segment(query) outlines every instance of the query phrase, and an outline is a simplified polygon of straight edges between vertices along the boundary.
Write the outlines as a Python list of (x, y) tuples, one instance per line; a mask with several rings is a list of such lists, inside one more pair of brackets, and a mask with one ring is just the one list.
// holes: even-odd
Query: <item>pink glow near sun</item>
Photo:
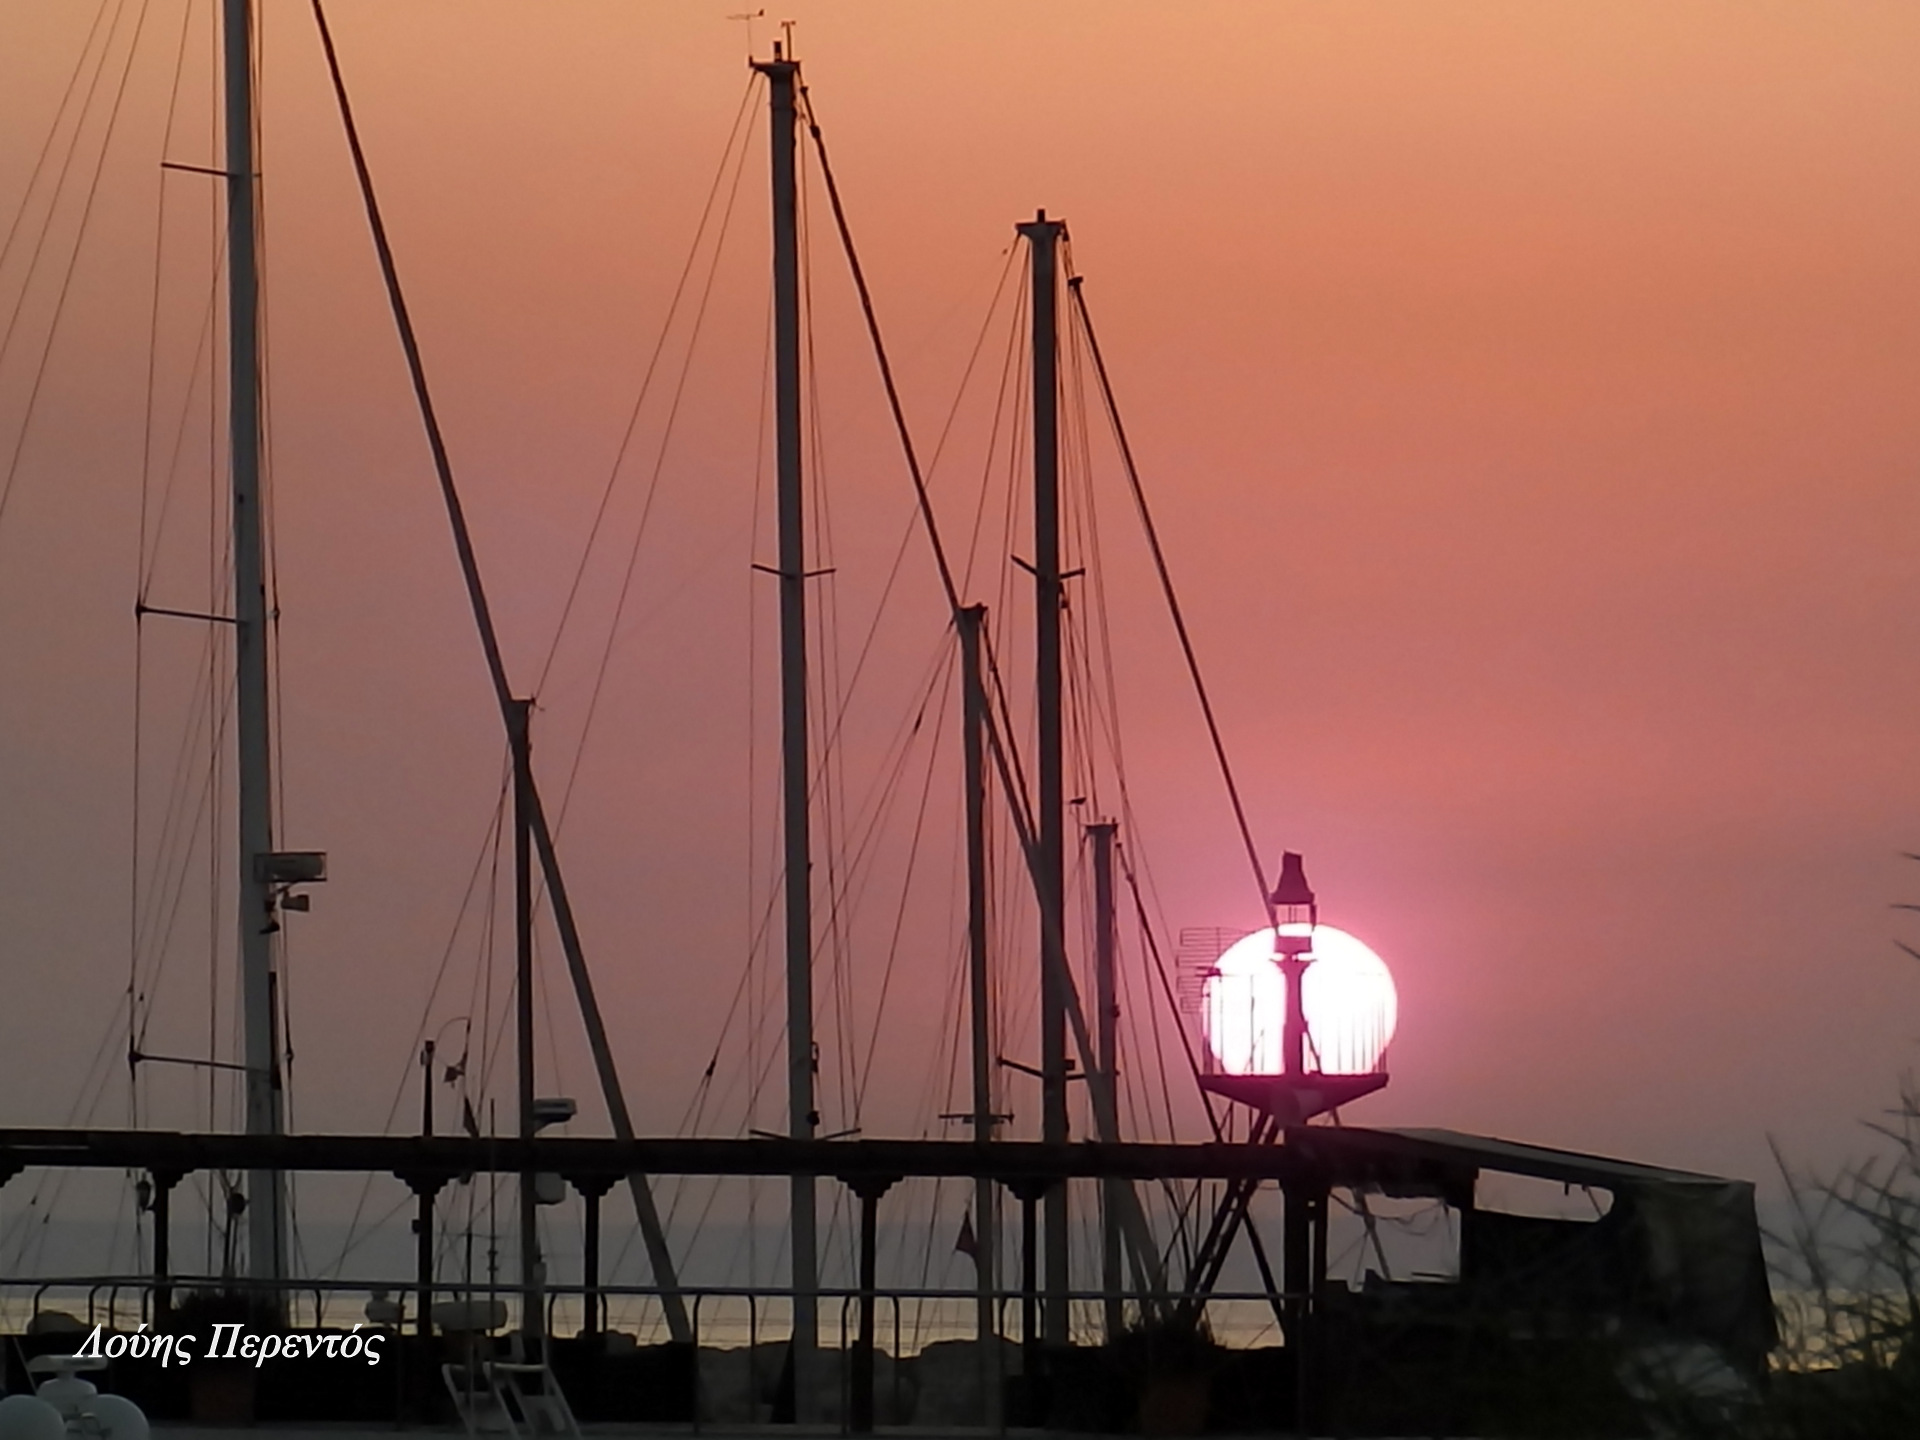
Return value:
[[(1313, 929), (1313, 957), (1303, 979), (1303, 1006), (1308, 1028), (1308, 1068), (1331, 1074), (1366, 1074), (1379, 1069), (1397, 1023), (1397, 995), (1385, 963), (1363, 942), (1335, 927), (1321, 925)], [(1245, 936), (1221, 955), (1206, 986), (1203, 1013), (1208, 1045), (1222, 1070), (1235, 1074), (1282, 1074), (1282, 1034), (1286, 1001), (1284, 977), (1274, 957), (1274, 930), (1264, 929)]]

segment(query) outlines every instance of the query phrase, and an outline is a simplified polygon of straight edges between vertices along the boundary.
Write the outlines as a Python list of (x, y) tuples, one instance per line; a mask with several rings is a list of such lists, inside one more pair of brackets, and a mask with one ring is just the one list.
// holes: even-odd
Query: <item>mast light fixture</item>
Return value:
[(327, 877), (327, 854), (319, 851), (276, 851), (256, 854), (252, 860), (255, 883), (273, 886), (286, 886), (324, 882)]
[(1277, 931), (1275, 942), (1276, 952), (1287, 960), (1310, 956), (1313, 946), (1313, 931), (1318, 922), (1316, 897), (1305, 876), (1302, 854), (1290, 851), (1283, 854), (1279, 880), (1269, 899), (1274, 908)]

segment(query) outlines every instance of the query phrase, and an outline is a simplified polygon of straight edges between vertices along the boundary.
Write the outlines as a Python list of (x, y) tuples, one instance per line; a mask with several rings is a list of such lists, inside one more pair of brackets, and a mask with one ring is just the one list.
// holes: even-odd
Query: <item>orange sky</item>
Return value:
[[(1770, 1134), (1812, 1161), (1848, 1154), (1910, 1060), (1919, 985), (1892, 902), (1920, 896), (1917, 622), (1920, 347), (1920, 16), (1903, 4), (816, 4), (787, 7), (923, 444), (944, 420), (1017, 221), (1039, 205), (1065, 217), (1265, 850), (1304, 849), (1327, 916), (1385, 954), (1403, 994), (1394, 1086), (1353, 1120), (1439, 1124), (1755, 1176)], [(517, 674), (531, 684), (744, 85), (745, 27), (722, 6), (336, 0), (330, 9)], [(329, 849), (336, 878), (297, 925), (293, 970), (308, 1124), (380, 1125), (492, 804), (498, 736), (304, 4), (268, 4), (264, 137), (289, 844)], [(154, 5), (0, 534), (1, 1086), (11, 1123), (59, 1122), (126, 981), (131, 629), (157, 171), (180, 6)], [(737, 982), (773, 814), (768, 734), (773, 652), (751, 501), (766, 289), (763, 132), (756, 137), (647, 545), (638, 618), (622, 636), (564, 847), (646, 1129), (679, 1124)], [(1172, 926), (1253, 923), (1258, 909), (1110, 464), (1098, 471), (1138, 843)], [(857, 643), (907, 518), (906, 490), (819, 201), (815, 205), (821, 408), (842, 625)], [(0, 219), (19, 205), (93, 8), (0, 4)], [(872, 716), (849, 728), (848, 790), (859, 791), (941, 640), (938, 600), (917, 542), (877, 643)], [(927, 918), (894, 997), (899, 1095), (876, 1095), (868, 1131), (912, 1129), (951, 937)], [(171, 177), (160, 377), (178, 408), (205, 283), (202, 182)], [(557, 788), (577, 737), (613, 583), (603, 569), (545, 696), (543, 765)], [(0, 371), (0, 461), (19, 434), (50, 291), (42, 273)], [(208, 161), (204, 16), (193, 19), (172, 160)], [(204, 600), (205, 551), (169, 531), (155, 604)], [(977, 404), (936, 489), (959, 528), (980, 470)], [(194, 654), (177, 636), (147, 652), (157, 736)], [(866, 1014), (882, 961), (850, 960)], [(616, 493), (629, 536), (645, 465)], [(23, 293), (20, 258), (0, 267), (0, 305)], [(183, 946), (173, 981), (205, 975)], [(590, 1084), (577, 1054), (557, 1082)]]

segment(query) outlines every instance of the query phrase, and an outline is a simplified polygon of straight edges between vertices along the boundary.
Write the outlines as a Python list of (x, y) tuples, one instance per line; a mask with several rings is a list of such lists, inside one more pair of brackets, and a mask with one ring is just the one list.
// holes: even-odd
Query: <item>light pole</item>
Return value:
[(1285, 984), (1285, 1007), (1283, 1027), (1283, 1074), (1297, 1080), (1306, 1074), (1307, 1029), (1303, 997), (1303, 978), (1312, 957), (1313, 932), (1317, 922), (1317, 900), (1304, 875), (1303, 857), (1294, 851), (1283, 854), (1280, 878), (1270, 899), (1275, 911), (1275, 951)]

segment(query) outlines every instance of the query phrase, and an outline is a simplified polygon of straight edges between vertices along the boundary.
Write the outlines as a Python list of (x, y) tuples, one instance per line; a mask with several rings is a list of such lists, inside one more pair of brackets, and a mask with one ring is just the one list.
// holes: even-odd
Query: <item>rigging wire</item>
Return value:
[[(915, 492), (917, 509), (930, 545), (950, 612), (958, 615), (960, 595), (932, 507), (927, 483), (907, 423), (869, 289), (857, 252), (807, 87), (800, 86), (800, 100), (820, 164), (821, 174), (882, 379), (895, 429)], [(1009, 762), (1006, 751), (1012, 747), (1009, 731), (990, 737), (997, 762), (1004, 771)], [(1027, 791), (1023, 779), (1017, 792), (1009, 790), (1010, 800), (1017, 794), (1016, 810), (1024, 809)], [(999, 688), (998, 670), (989, 647), (988, 668)], [(1017, 774), (1018, 760), (1016, 749), (1011, 763)]]
[[(94, 157), (92, 174), (87, 181), (75, 238), (57, 289), (53, 313), (35, 367), (22, 418), (0, 486), (0, 520), (4, 519), (16, 482), (52, 354), (99, 191), (99, 183), (112, 145), (134, 60), (150, 9), (149, 0), (142, 0), (108, 110), (98, 152)], [(106, 72), (106, 59), (126, 6), (121, 0), (102, 49), (100, 63), (82, 106), (46, 218), (29, 261), (26, 281), (0, 340), (0, 359), (9, 351), (32, 276), (37, 268), (66, 179), (95, 90)]]
[[(149, 594), (173, 502), (189, 425), (194, 413), (194, 401), (202, 375), (210, 373), (209, 355), (217, 346), (214, 323), (218, 308), (220, 287), (219, 278), (225, 259), (225, 231), (216, 228), (207, 282), (207, 294), (193, 356), (188, 369), (188, 385), (181, 402), (180, 416), (169, 452), (168, 469), (157, 512), (147, 504), (146, 490), (150, 472), (143, 455), (142, 548), (139, 576), (139, 600), (144, 603)], [(211, 398), (208, 405), (209, 427), (215, 422)], [(213, 454), (213, 436), (209, 436), (209, 455)], [(150, 512), (153, 516), (150, 527), (146, 520)]]
[[(1002, 428), (1010, 413), (1014, 417), (1007, 438), (1008, 488), (1005, 509), (1009, 512), (1005, 524), (1009, 527), (1001, 553), (1002, 557), (1011, 550), (1012, 470), (1021, 414), (1015, 398), (1022, 359), (1020, 345), (1029, 277), (1026, 266), (1016, 266), (1013, 248), (1008, 249), (1008, 273), (1017, 273), (999, 379), (994, 394), (994, 407), (983, 454), (973, 518), (968, 537), (962, 584), (970, 592), (990, 497), (996, 493), (993, 482), (997, 469)], [(1004, 605), (1006, 584), (1011, 577), (1002, 572), (1002, 587), (996, 603)], [(982, 340), (993, 315), (991, 309), (983, 323)], [(996, 290), (996, 306), (1001, 293)]]
[[(551, 642), (534, 687), (536, 695), (544, 689), (576, 601), (619, 476), (635, 434), (643, 408), (677, 316), (731, 158), (756, 87), (752, 77), (744, 89), (682, 268), (674, 289), (656, 342), (650, 355), (584, 545)], [(702, 312), (711, 288), (711, 277), (701, 299)], [(726, 208), (730, 215), (739, 170)], [(697, 336), (700, 320), (696, 317), (693, 325)], [(723, 218), (721, 227), (723, 238), (726, 224)]]
[[(845, 760), (838, 727), (847, 713), (857, 679), (843, 684), (839, 640), (837, 579), (830, 489), (819, 478), (808, 490), (814, 512), (808, 534), (814, 548), (813, 567), (820, 577), (819, 603), (808, 607), (818, 684), (808, 686), (808, 698), (816, 713), (809, 730), (818, 748), (810, 794), (818, 790), (825, 878), (829, 896), (840, 891), (841, 838), (846, 829)], [(821, 408), (822, 373), (818, 363), (812, 256), (813, 221), (809, 181), (809, 151), (801, 146), (797, 155), (796, 222), (804, 374), (810, 382), (802, 387), (810, 422), (803, 430), (810, 473), (821, 478), (831, 472), (826, 457), (826, 431)], [(835, 1040), (833, 1048), (843, 1128), (862, 1123), (856, 1089), (856, 1045), (851, 958), (840, 905), (830, 903), (816, 947), (825, 948)], [(845, 1192), (836, 1191), (829, 1223), (829, 1248), (846, 1218)], [(876, 605), (870, 635), (876, 631), (884, 608)], [(829, 696), (838, 698), (833, 721), (829, 721)]]
[[(843, 786), (843, 772), (833, 759), (837, 750), (835, 743), (847, 716), (847, 708), (852, 698), (852, 689), (858, 685), (858, 678), (870, 653), (876, 630), (870, 630), (864, 641), (849, 684), (835, 686), (829, 677), (829, 683), (816, 692), (816, 698), (822, 707), (822, 729), (828, 733), (828, 743), (821, 748), (825, 750), (816, 762), (821, 771), (816, 778), (816, 785), (826, 785), (831, 792), (843, 794), (843, 789), (834, 789)], [(852, 828), (857, 833), (864, 833), (864, 839), (854, 846), (854, 858), (843, 876), (836, 874), (829, 876), (828, 889), (833, 901), (833, 910), (829, 910), (828, 939), (829, 951), (836, 952), (842, 948), (834, 944), (847, 907), (865, 881), (856, 881), (856, 872), (864, 873), (862, 856), (876, 832), (877, 816), (865, 822), (856, 822)], [(847, 971), (842, 963), (835, 974), (835, 997), (833, 1001), (833, 1011), (843, 1039), (850, 1033), (851, 1017), (851, 992), (847, 987)], [(724, 1046), (724, 1032), (732, 1023), (732, 1019), (737, 1013), (743, 994), (749, 1001), (749, 1020), (755, 1020), (757, 987), (744, 974), (741, 986), (735, 989), (735, 1001), (730, 1008), (730, 1017), (722, 1027), (722, 1046)], [(708, 1072), (704, 1073), (693, 1107), (696, 1113), (703, 1109), (715, 1095), (709, 1082), (713, 1062), (708, 1062)], [(824, 710), (827, 694), (834, 689), (841, 691), (841, 702), (836, 712), (829, 717)], [(749, 1095), (756, 1096), (760, 1090), (761, 1077), (755, 1073), (761, 1066), (749, 1066)], [(864, 1087), (855, 1082), (851, 1089), (851, 1094), (846, 1094), (853, 1106), (861, 1106), (860, 1094), (864, 1094)], [(844, 243), (849, 237), (845, 231), (845, 212), (837, 210), (834, 217), (839, 225)], [(815, 467), (820, 469), (820, 452), (817, 445), (821, 427), (816, 424), (812, 433), (816, 439), (814, 454)], [(899, 397), (896, 392), (892, 396), (897, 424), (902, 424), (899, 411)], [(851, 1056), (851, 1047), (841, 1043), (841, 1062), (845, 1063)], [(881, 351), (883, 370), (891, 388), (891, 369), (885, 362), (885, 351)], [(760, 952), (757, 934), (749, 947), (749, 955), (754, 956)], [(899, 573), (899, 556), (889, 576), (889, 588)], [(827, 516), (819, 515), (820, 521), (815, 533), (825, 537), (824, 523)], [(749, 1060), (755, 1057), (755, 1051), (759, 1044), (753, 1039), (749, 1039)], [(829, 802), (829, 808), (835, 808), (835, 814), (845, 814), (845, 799), (841, 799), (839, 806), (832, 806)], [(869, 320), (872, 325), (872, 302), (869, 295), (866, 299), (866, 311)], [(831, 185), (826, 159), (822, 153), (822, 171)], [(816, 124), (810, 127), (817, 147), (820, 138)], [(814, 414), (818, 420), (818, 392), (814, 392)], [(849, 1079), (842, 1077), (843, 1092), (849, 1091)], [(833, 868), (837, 868), (837, 856), (842, 853), (836, 848), (834, 852)], [(864, 291), (864, 276), (859, 277), (856, 286)], [(760, 1025), (754, 1023), (748, 1027), (757, 1036)], [(847, 822), (841, 820), (834, 829), (847, 829)], [(862, 804), (862, 815), (871, 810), (869, 804)], [(757, 968), (755, 960), (749, 960), (749, 968)], [(722, 1092), (718, 1097), (723, 1103), (727, 1092)], [(808, 295), (810, 292), (810, 269), (808, 269)], [(822, 653), (826, 653), (826, 643), (822, 642)], [(824, 616), (824, 612), (816, 610), (816, 616)], [(714, 1055), (717, 1059), (720, 1052), (717, 1047)], [(886, 774), (889, 769), (884, 766), (882, 774)], [(830, 193), (832, 198), (837, 199), (837, 194)], [(885, 804), (881, 804), (881, 813), (885, 808)], [(899, 758), (904, 762), (904, 752)], [(1004, 273), (1002, 273), (1002, 284), (1004, 284)], [(975, 342), (975, 353), (977, 353), (977, 342)], [(918, 459), (916, 459), (916, 470), (918, 470)], [(904, 549), (904, 538), (902, 538), (902, 549)], [(908, 536), (913, 529), (910, 525)], [(875, 334), (871, 327), (870, 334)]]
[[(4, 269), (28, 210), (32, 195), (40, 180), (78, 83), (111, 0), (100, 0), (78, 56), (39, 151), (4, 241), (0, 243), (0, 272)], [(120, 11), (116, 10), (116, 26)]]
[[(761, 1126), (761, 1018), (772, 1013), (775, 977), (760, 944), (771, 919), (775, 896), (770, 882), (757, 929), (753, 917), (753, 896), (761, 893), (761, 875), (777, 873), (775, 827), (766, 826), (767, 855), (764, 864), (754, 837), (760, 834), (759, 750), (754, 738), (759, 732), (762, 607), (749, 603), (744, 732), (747, 737), (747, 825), (744, 839), (746, 884), (743, 913), (747, 933), (742, 981), (748, 986), (747, 1042), (749, 1081), (746, 1109), (748, 1130)], [(768, 426), (756, 424), (750, 531), (752, 545), (758, 546), (766, 499)], [(757, 418), (768, 414), (768, 393), (774, 378), (774, 297), (769, 286), (763, 321), (759, 393), (754, 413)], [(760, 1176), (747, 1179), (747, 1266), (750, 1282), (758, 1274), (758, 1207), (762, 1182)]]
[(927, 483), (915, 450), (864, 272), (861, 266), (807, 86), (799, 86), (800, 102), (819, 161), (821, 175), (876, 358), (894, 425), (915, 490), (916, 499), (950, 611), (955, 614), (962, 607), (952, 571), (933, 513)]
[[(201, 646), (207, 684), (195, 692), (169, 779), (152, 863), (158, 879), (146, 908), (139, 912), (135, 941), (135, 955), (151, 953), (155, 956), (145, 981), (149, 989), (157, 987), (163, 974), (185, 894), (186, 870), (194, 862), (202, 821), (217, 824), (209, 812), (219, 758), (218, 744), (225, 734), (227, 702), (234, 686), (216, 672), (221, 638), (210, 630)], [(198, 778), (198, 803), (188, 805), (189, 789)], [(203, 754), (199, 747), (204, 737), (214, 748)]]
[[(516, 704), (450, 459), (426, 377), (417, 336), (406, 301), (321, 0), (312, 0), (311, 6), (388, 297), (460, 565), (467, 596), (503, 726), (511, 732)], [(603, 1018), (592, 1000), (590, 980), (580, 962), (573, 917), (562, 883), (553, 831), (536, 789), (531, 798), (531, 828), (539, 862), (562, 934), (585, 1022), (595, 1043), (597, 1064), (617, 1131), (627, 1129), (624, 1103), (615, 1073), (604, 1051)], [(635, 1201), (645, 1218), (651, 1215), (651, 1197), (637, 1176), (632, 1178)], [(670, 1303), (676, 1331), (684, 1329), (676, 1296)]]
[[(741, 144), (711, 260), (692, 321), (692, 331), (675, 384), (643, 498), (641, 513), (627, 558), (618, 597), (603, 642), (582, 725), (555, 815), (555, 836), (564, 825), (597, 714), (613, 651), (638, 572), (639, 555), (646, 535), (706, 313), (744, 171), (745, 143)], [(601, 503), (603, 513), (629, 444), (640, 407), (668, 333), (665, 327), (644, 382)], [(597, 516), (566, 604), (571, 609), (601, 523), (601, 515)], [(536, 691), (543, 687), (560, 642), (561, 632), (558, 628)], [(731, 155), (733, 136), (729, 136), (729, 152), (722, 157), (722, 171)], [(692, 266), (696, 251), (690, 251), (687, 266)], [(680, 303), (680, 292), (676, 290), (674, 307)], [(703, 232), (708, 217), (702, 215)]]
[[(1120, 715), (1115, 658), (1098, 509), (1092, 483), (1095, 470), (1084, 401), (1086, 358), (1079, 333), (1071, 328), (1064, 370), (1074, 403), (1066, 406), (1067, 476), (1074, 482), (1067, 494), (1079, 502), (1065, 510), (1080, 550), (1091, 602), (1070, 609), (1066, 637), (1069, 649), (1070, 717), (1087, 790), (1099, 814), (1109, 813), (1100, 800), (1101, 769), (1093, 763), (1096, 738), (1104, 744), (1118, 792), (1119, 818), (1130, 837), (1141, 833), (1131, 795)], [(1177, 1135), (1159, 1005), (1148, 998), (1145, 1005), (1151, 1036), (1143, 1036), (1135, 1006), (1125, 1005), (1126, 1025), (1119, 1042), (1122, 1053), (1150, 1050), (1167, 1138)], [(1158, 1130), (1142, 1072), (1123, 1065), (1124, 1093), (1116, 1095), (1116, 1107), (1151, 1134)], [(1162, 1180), (1160, 1186), (1177, 1221), (1189, 1203), (1176, 1183)], [(1117, 964), (1119, 988), (1131, 995), (1130, 971), (1124, 963)], [(1120, 855), (1121, 864), (1140, 868), (1130, 855), (1139, 848), (1130, 844)], [(1176, 1224), (1173, 1245), (1189, 1245), (1183, 1224)]]
[[(855, 1097), (854, 1118), (858, 1122), (872, 1070), (898, 960), (915, 865), (920, 852), (940, 750), (940, 742), (948, 727), (936, 725), (928, 751), (927, 766), (911, 837), (904, 862), (905, 874), (902, 881), (878, 997), (869, 1036), (867, 1055), (860, 1071)], [(945, 709), (950, 699), (954, 670), (952, 648), (942, 645), (941, 652), (947, 661), (939, 688), (940, 708)]]
[[(1082, 277), (1073, 273), (1068, 249), (1069, 291), (1098, 381), (1103, 404), (1169, 612), (1173, 622), (1253, 876), (1271, 928), (1277, 928), (1278, 918), (1245, 808), (1204, 679), (1138, 471), (1086, 302)], [(1373, 1221), (1364, 1197), (1356, 1193), (1355, 1201), (1366, 1218), (1369, 1234), (1373, 1234)], [(1334, 1125), (1342, 1123), (1338, 1106), (1330, 1111)], [(1317, 1062), (1317, 1048), (1310, 1033), (1306, 1041)]]
[[(126, 0), (115, 0), (112, 20), (107, 29), (57, 171), (54, 186), (29, 257), (21, 289), (0, 336), (0, 360), (7, 354), (57, 213), (98, 89), (107, 72), (107, 61), (126, 9)], [(87, 72), (87, 63), (107, 5), (102, 2), (74, 68), (4, 243), (0, 248), (0, 266), (4, 266), (31, 205), (32, 197), (58, 134), (80, 74)]]
[[(875, 780), (856, 811), (852, 851), (844, 871), (847, 880), (829, 899), (830, 904), (851, 909), (858, 906), (871, 868), (870, 858), (893, 797), (899, 792), (901, 778), (912, 755), (911, 744), (919, 732), (937, 686), (951, 661), (950, 646), (938, 645), (917, 692), (922, 697), (888, 743)], [(768, 1055), (758, 1082), (763, 1083), (781, 1057), (776, 1050)], [(739, 1010), (741, 990), (737, 988), (734, 1005), (729, 1009), (728, 1027)], [(771, 919), (771, 901), (763, 915), (762, 935)], [(723, 1106), (731, 1094), (731, 1083), (717, 1098)], [(725, 1032), (715, 1050), (716, 1057), (725, 1039)]]
[[(510, 760), (497, 792), (495, 805), (428, 991), (428, 996), (381, 1128), (383, 1133), (390, 1130), (399, 1112), (412, 1072), (416, 1067), (415, 1054), (426, 1035), (426, 1027), (460, 939), (460, 933), (479, 890), (483, 871), (489, 874), (488, 896), (496, 896), (500, 856), (508, 800), (512, 785)], [(374, 1180), (370, 1175), (364, 1179), (355, 1208), (346, 1227), (343, 1249), (331, 1272), (337, 1277), (351, 1246)], [(493, 905), (481, 912), (482, 938), (491, 941)], [(471, 1017), (474, 1008), (469, 1002), (468, 1036), (474, 1027)], [(482, 1035), (490, 1008), (490, 1004), (482, 1013)], [(479, 972), (490, 976), (490, 968), (482, 965)], [(463, 1052), (460, 1064), (463, 1071), (467, 1057)]]
[[(11, 251), (79, 80), (93, 54), (93, 65), (15, 303), (0, 341), (0, 362), (9, 351), (64, 194), (97, 96), (110, 71), (110, 60), (128, 7), (123, 0), (115, 7), (96, 56), (92, 50), (106, 6), (96, 13), (4, 245), (0, 247), (0, 266)], [(87, 237), (102, 174), (115, 141), (122, 107), (150, 7), (142, 0), (115, 79), (85, 191), (75, 234), (59, 284), (4, 479), (0, 481), (0, 518), (11, 498), (56, 339), (60, 334), (74, 275)], [(116, 1067), (109, 1058), (115, 1041), (131, 1034), (134, 1010), (130, 1001), (125, 1007), (116, 1006), (85, 1075), (67, 1124), (83, 1115), (90, 1120), (104, 1101)], [(110, 1249), (118, 1247), (122, 1213), (116, 1209)], [(29, 1236), (37, 1242), (46, 1233), (21, 1231), (21, 1263)], [(65, 1175), (52, 1180), (53, 1202), (65, 1191)], [(42, 1180), (30, 1203), (37, 1204), (47, 1182)]]
[(1088, 346), (1103, 403), (1169, 611), (1249, 863), (1271, 926), (1277, 921), (1263, 865), (1198, 659), (1120, 413), (1083, 291), (1082, 276), (1069, 273), (1068, 286), (1077, 319)]
[[(821, 172), (883, 382), (895, 428), (914, 487), (917, 509), (923, 523), (950, 610), (958, 612), (959, 593), (932, 508), (927, 484), (905, 417), (869, 290), (828, 159), (823, 138), (805, 86), (799, 92), (820, 161)], [(997, 763), (1006, 777), (1011, 730), (990, 736)], [(1009, 797), (1019, 813), (1024, 811), (1026, 791), (1023, 775), (1017, 790), (1009, 786)], [(997, 663), (989, 646), (988, 668), (997, 692), (1001, 689)], [(1019, 772), (1018, 752), (1014, 749), (1011, 762), (1015, 775)], [(1030, 818), (1022, 828), (1031, 834)], [(999, 699), (1004, 711), (1004, 694)]]
[[(133, 692), (130, 746), (131, 774), (128, 907), (128, 975), (127, 994), (129, 1050), (138, 1045), (135, 1037), (144, 1027), (138, 981), (140, 899), (139, 872), (142, 850), (141, 807), (144, 746), (144, 582), (152, 467), (165, 228), (166, 171), (162, 170), (160, 214), (155, 227), (152, 299), (149, 318), (148, 363), (146, 372), (139, 493)], [(161, 153), (170, 152), (192, 10), (183, 5), (166, 117), (161, 134)], [(141, 1128), (137, 1071), (129, 1076), (129, 1127)], [(5, 245), (0, 245), (0, 267), (4, 266)]]

